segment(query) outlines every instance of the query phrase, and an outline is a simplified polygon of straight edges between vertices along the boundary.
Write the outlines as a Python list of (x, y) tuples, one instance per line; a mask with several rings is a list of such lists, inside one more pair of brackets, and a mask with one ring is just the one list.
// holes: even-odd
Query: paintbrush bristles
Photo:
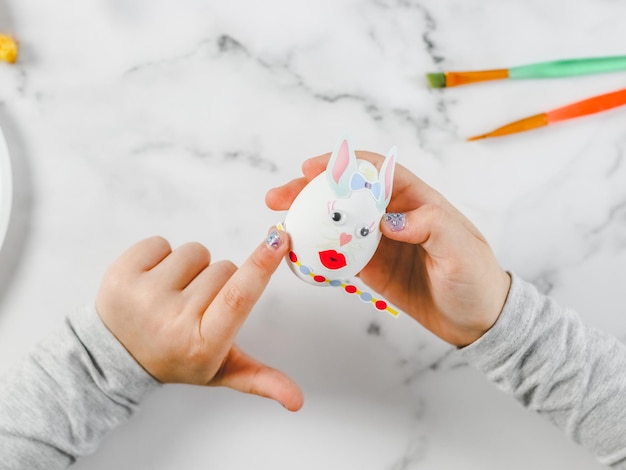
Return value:
[(446, 77), (444, 73), (429, 73), (426, 75), (428, 81), (431, 88), (445, 88), (446, 86)]

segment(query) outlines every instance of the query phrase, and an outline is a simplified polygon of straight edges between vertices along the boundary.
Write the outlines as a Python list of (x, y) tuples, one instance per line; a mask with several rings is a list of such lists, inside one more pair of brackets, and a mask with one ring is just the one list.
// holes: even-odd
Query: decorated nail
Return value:
[(281, 237), (279, 232), (277, 230), (273, 230), (268, 236), (266, 240), (266, 242), (267, 246), (274, 250), (277, 250), (282, 245), (283, 241)]
[(406, 217), (404, 213), (388, 213), (384, 215), (383, 222), (391, 231), (396, 232), (403, 230), (405, 227), (406, 221)]

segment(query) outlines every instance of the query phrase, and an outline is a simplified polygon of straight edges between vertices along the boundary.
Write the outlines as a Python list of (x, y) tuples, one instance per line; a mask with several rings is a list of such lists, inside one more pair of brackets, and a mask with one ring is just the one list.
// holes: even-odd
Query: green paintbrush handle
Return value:
[(571, 76), (610, 72), (622, 70), (626, 70), (626, 56), (613, 56), (607, 57), (565, 60), (532, 64), (510, 68), (509, 71), (509, 78), (514, 79), (547, 78)]

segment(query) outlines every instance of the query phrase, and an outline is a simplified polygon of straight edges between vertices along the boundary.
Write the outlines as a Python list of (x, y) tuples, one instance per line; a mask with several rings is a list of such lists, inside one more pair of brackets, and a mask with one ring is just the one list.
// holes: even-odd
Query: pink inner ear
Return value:
[(347, 141), (343, 140), (338, 151), (337, 157), (335, 161), (331, 170), (331, 174), (333, 179), (338, 184), (341, 177), (346, 170), (349, 164), (349, 150)]

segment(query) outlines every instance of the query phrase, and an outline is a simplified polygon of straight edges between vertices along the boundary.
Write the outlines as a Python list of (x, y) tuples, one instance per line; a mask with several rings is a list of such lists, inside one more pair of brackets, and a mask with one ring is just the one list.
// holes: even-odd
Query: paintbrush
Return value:
[(504, 79), (522, 79), (549, 78), (584, 75), (626, 70), (626, 56), (611, 56), (607, 57), (572, 59), (537, 63), (504, 69), (495, 69), (491, 70), (432, 73), (426, 75), (431, 88), (443, 88), (463, 85), (485, 81)]
[(626, 105), (626, 88), (613, 92), (593, 97), (549, 111), (524, 118), (506, 125), (484, 134), (471, 137), (466, 140), (471, 141), (526, 131), (537, 128), (550, 125), (561, 121), (596, 113), (611, 109), (619, 106)]

